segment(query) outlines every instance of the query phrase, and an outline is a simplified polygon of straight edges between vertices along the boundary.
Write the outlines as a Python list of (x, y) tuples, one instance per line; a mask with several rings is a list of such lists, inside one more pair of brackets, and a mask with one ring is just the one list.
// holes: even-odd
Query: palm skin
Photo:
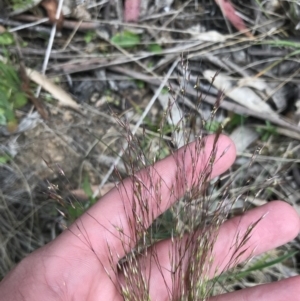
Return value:
[[(66, 231), (53, 241), (42, 248), (34, 252), (26, 258), (9, 273), (0, 284), (0, 300), (11, 301), (23, 300), (38, 301), (42, 300), (49, 301), (86, 300), (90, 301), (107, 300), (123, 300), (119, 292), (117, 284), (122, 280), (122, 272), (116, 273), (117, 260), (122, 257), (135, 245), (135, 239), (131, 235), (127, 217), (131, 197), (130, 193), (132, 181), (128, 178), (124, 183), (123, 190), (129, 192), (121, 201), (119, 190), (113, 189), (100, 200)], [(281, 245), (292, 239), (299, 233), (300, 227), (299, 217), (293, 208), (284, 202), (276, 201), (250, 211), (241, 218), (235, 218), (228, 221), (221, 227), (218, 239), (214, 247), (215, 264), (222, 268), (226, 266), (225, 249), (229, 250), (236, 233), (237, 226), (242, 232), (253, 222), (265, 216), (257, 225), (248, 243), (249, 249), (240, 260), (245, 259), (252, 254), (256, 255)], [(277, 283), (267, 284), (253, 288), (213, 297), (213, 301), (240, 300), (270, 300), (274, 301), (289, 300), (300, 301), (300, 277), (294, 277)], [(169, 157), (155, 164), (155, 174), (159, 174), (164, 180), (160, 191), (162, 202), (159, 209), (153, 207), (153, 219), (177, 200), (169, 194), (169, 188), (175, 180), (176, 165), (173, 157)], [(212, 177), (219, 175), (229, 168), (235, 159), (235, 149), (231, 140), (224, 136), (220, 136), (218, 142), (217, 159), (212, 170)], [(150, 292), (151, 300), (169, 300), (166, 285), (162, 285), (162, 278), (161, 271), (155, 267), (151, 267), (150, 286)], [(159, 265), (166, 267), (170, 266), (169, 253), (170, 241), (166, 240), (158, 243), (155, 250), (160, 254)], [(197, 172), (201, 171), (205, 159), (212, 152), (214, 136), (206, 138), (205, 149), (201, 155), (203, 158), (196, 167)], [(184, 156), (184, 162), (191, 165), (193, 154), (184, 153), (182, 149), (177, 152)], [(123, 228), (124, 237), (129, 237), (128, 244), (124, 245), (120, 240), (117, 228)], [(165, 272), (163, 276), (168, 287), (172, 286), (171, 275)], [(192, 186), (193, 180), (191, 175), (185, 175)], [(179, 186), (178, 195), (183, 194)], [(143, 171), (138, 173), (142, 177)]]

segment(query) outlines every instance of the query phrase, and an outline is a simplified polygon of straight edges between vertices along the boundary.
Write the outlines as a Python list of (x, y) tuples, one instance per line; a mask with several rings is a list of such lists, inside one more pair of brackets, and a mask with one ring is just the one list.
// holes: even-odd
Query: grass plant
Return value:
[[(225, 278), (232, 279), (234, 275), (238, 278), (258, 268), (262, 268), (266, 265), (252, 267), (242, 273), (226, 274), (222, 276), (224, 271), (237, 265), (241, 256), (248, 250), (247, 244), (255, 227), (263, 217), (252, 222), (245, 233), (239, 233), (238, 227), (236, 239), (231, 242), (232, 246), (226, 265), (215, 262), (213, 250), (222, 224), (235, 213), (235, 203), (241, 199), (246, 199), (254, 189), (251, 185), (242, 188), (234, 194), (230, 192), (236, 176), (227, 175), (212, 181), (212, 167), (229, 149), (225, 149), (221, 156), (217, 157), (217, 144), (224, 127), (216, 118), (223, 95), (219, 94), (208, 118), (202, 117), (203, 97), (199, 92), (198, 101), (192, 110), (185, 106), (185, 89), (189, 82), (189, 72), (188, 63), (182, 60), (181, 65), (183, 75), (180, 79), (179, 90), (175, 90), (169, 85), (169, 103), (157, 119), (157, 125), (150, 125), (150, 118), (145, 120), (140, 131), (133, 131), (131, 120), (127, 118), (126, 114), (120, 115), (111, 111), (119, 132), (119, 138), (116, 144), (122, 151), (116, 153), (114, 146), (107, 146), (115, 156), (119, 156), (126, 172), (118, 169), (117, 165), (113, 166), (114, 172), (109, 180), (114, 181), (127, 213), (127, 223), (130, 227), (130, 239), (123, 228), (117, 229), (120, 240), (124, 248), (125, 257), (120, 257), (118, 266), (114, 267), (114, 258), (118, 255), (107, 245), (110, 254), (111, 270), (107, 272), (108, 277), (113, 281), (122, 269), (124, 277), (116, 285), (123, 300), (150, 301), (151, 271), (145, 268), (151, 259), (151, 268), (160, 271), (162, 289), (167, 290), (168, 300), (178, 300), (182, 301), (207, 300), (213, 295), (216, 284)], [(89, 200), (82, 203), (74, 197), (65, 198), (56, 185), (48, 183), (48, 197), (58, 203), (58, 209), (64, 221), (75, 222), (86, 243), (89, 239), (79, 216), (96, 202), (89, 181), (85, 176), (83, 183), (83, 188)], [(167, 156), (172, 156), (177, 166), (175, 183), (166, 183), (156, 169), (154, 164)], [(205, 146), (207, 134), (214, 131), (212, 150), (203, 160), (204, 168), (200, 174), (196, 170)], [(170, 266), (166, 267), (162, 265), (158, 250), (160, 245), (165, 243), (168, 238), (171, 242), (169, 256)], [(174, 206), (162, 206), (161, 187), (169, 184), (169, 196), (178, 200)], [(64, 177), (63, 168), (56, 164), (52, 166), (46, 162), (48, 166)], [(131, 190), (126, 189), (123, 182), (126, 177), (132, 178)], [(248, 162), (249, 168), (256, 159), (254, 155)], [(184, 162), (187, 154), (192, 164)], [(99, 143), (106, 143), (98, 137)], [(172, 274), (170, 280), (165, 274)], [(130, 208), (126, 205), (130, 199)], [(266, 182), (262, 187), (269, 187)], [(245, 207), (243, 207), (238, 214), (242, 213)], [(188, 186), (189, 181), (194, 185)]]
[[(223, 92), (210, 93), (213, 87), (201, 78), (206, 69), (225, 71), (237, 78), (253, 77), (276, 83), (297, 82), (298, 73), (288, 67), (286, 73), (272, 71), (299, 57), (300, 43), (292, 41), (288, 28), (276, 25), (276, 21), (288, 21), (280, 14), (267, 8), (268, 2), (255, 1), (250, 5), (239, 2), (236, 8), (248, 19), (247, 26), (253, 35), (249, 39), (240, 33), (231, 34), (231, 26), (223, 17), (215, 1), (205, 1), (200, 4), (196, 1), (175, 1), (170, 13), (145, 16), (137, 23), (123, 23), (121, 12), (108, 1), (101, 1), (98, 8), (90, 10), (92, 18), (89, 22), (82, 20), (75, 27), (66, 16), (61, 34), (64, 38), (55, 38), (56, 24), (50, 32), (46, 24), (24, 23), (25, 27), (8, 23), (7, 28), (19, 31), (17, 41), (9, 31), (0, 34), (0, 52), (15, 63), (14, 54), (18, 53), (26, 65), (38, 70), (41, 66), (48, 76), (66, 76), (70, 86), (82, 83), (90, 76), (95, 80), (108, 81), (113, 90), (106, 89), (106, 100), (122, 93), (114, 78), (116, 74), (129, 77), (148, 92), (161, 84), (143, 113), (143, 104), (131, 102), (130, 113), (114, 111), (113, 100), (109, 105), (110, 119), (114, 120), (115, 136), (97, 135), (96, 127), (108, 128), (104, 122), (92, 117), (109, 114), (97, 103), (82, 104), (84, 114), (71, 113), (48, 102), (47, 107), (52, 115), (50, 121), (38, 121), (43, 127), (35, 130), (55, 135), (40, 135), (37, 140), (30, 140), (29, 130), (0, 140), (0, 257), (0, 279), (18, 262), (28, 254), (52, 240), (73, 222), (81, 232), (82, 242), (88, 244), (89, 240), (80, 216), (98, 200), (98, 193), (108, 181), (114, 182), (127, 214), (130, 237), (122, 226), (115, 229), (127, 256), (116, 254), (109, 244), (103, 247), (109, 249), (111, 268), (106, 274), (116, 286), (123, 300), (151, 301), (151, 271), (145, 268), (151, 260), (151, 269), (159, 271), (161, 289), (167, 292), (168, 300), (190, 301), (207, 300), (221, 288), (228, 291), (243, 278), (295, 256), (294, 252), (289, 250), (275, 258), (254, 262), (250, 261), (241, 272), (237, 270), (224, 271), (237, 266), (245, 252), (250, 253), (247, 244), (260, 219), (251, 222), (246, 232), (240, 233), (237, 224), (236, 237), (231, 243), (232, 247), (225, 264), (215, 261), (213, 250), (221, 227), (229, 218), (241, 214), (253, 204), (263, 205), (265, 200), (288, 199), (289, 203), (297, 205), (298, 199), (297, 184), (290, 174), (297, 172), (300, 185), (298, 166), (298, 144), (282, 137), (277, 141), (281, 128), (288, 126), (280, 117), (253, 111), (224, 98)], [(37, 172), (30, 164), (20, 167), (28, 145), (46, 143), (46, 147), (56, 151), (57, 140), (80, 158), (80, 171), (87, 160), (98, 179), (77, 173), (77, 166), (71, 168), (81, 187), (88, 198), (83, 201), (70, 191), (75, 181), (68, 179), (64, 172), (70, 161), (64, 166), (45, 157), (42, 163), (57, 176), (54, 184), (51, 180), (41, 183)], [(13, 132), (28, 113), (27, 99), (33, 90), (31, 84), (24, 93), (24, 84), (15, 65), (0, 60), (0, 125)], [(261, 137), (256, 143), (260, 149), (239, 153), (240, 165), (236, 164), (230, 171), (218, 178), (212, 179), (213, 164), (219, 160), (217, 145), (225, 127), (228, 133), (237, 127), (251, 124), (253, 118), (266, 120), (266, 126), (255, 126)], [(155, 169), (155, 163), (170, 155), (176, 163), (175, 182), (171, 184)], [(18, 14), (39, 1), (27, 0), (3, 0), (12, 14)], [(105, 177), (95, 158), (103, 151), (116, 158)], [(202, 162), (205, 167), (200, 174), (196, 169), (205, 146), (207, 135), (214, 133), (212, 149)], [(159, 247), (167, 242), (171, 242), (168, 256), (169, 266), (164, 265), (159, 255)], [(168, 184), (169, 197), (178, 200), (174, 205), (163, 205), (161, 191)], [(188, 60), (176, 58), (185, 51), (197, 76), (192, 78)], [(156, 112), (152, 114), (151, 107), (159, 97), (169, 100), (155, 106)], [(83, 140), (78, 133), (89, 133), (97, 141)], [(69, 127), (78, 127), (76, 134), (64, 135)], [(291, 14), (297, 6), (294, 2), (285, 4)], [(226, 124), (218, 115), (222, 107), (227, 117)], [(124, 181), (129, 177), (132, 181), (131, 189), (125, 188)], [(103, 76), (94, 75), (94, 69), (104, 71)], [(295, 135), (298, 131), (296, 125), (288, 132)], [(46, 53), (43, 64), (39, 57), (39, 53)], [(204, 39), (202, 33), (202, 25), (208, 33)], [(55, 158), (67, 158), (58, 151)], [(97, 190), (93, 190), (93, 184), (101, 182)], [(285, 50), (279, 56), (272, 50)], [(118, 267), (114, 265), (116, 256), (119, 256)], [(99, 144), (105, 147), (92, 152)], [(173, 62), (168, 74), (164, 70)], [(201, 96), (200, 89), (209, 93)], [(188, 155), (191, 165), (184, 160)], [(176, 69), (179, 75), (172, 77)], [(124, 277), (118, 278), (121, 270)], [(56, 125), (62, 119), (64, 124)], [(136, 123), (136, 115), (141, 122)], [(9, 21), (4, 18), (1, 24)]]
[[(218, 236), (219, 229), (231, 214), (236, 200), (229, 194), (231, 182), (230, 177), (220, 190), (220, 181), (211, 182), (213, 164), (221, 157), (216, 158), (218, 140), (222, 132), (222, 125), (214, 121), (222, 95), (220, 94), (207, 121), (200, 115), (201, 126), (189, 126), (201, 110), (201, 100), (197, 105), (198, 111), (187, 110), (183, 111), (179, 106), (179, 98), (184, 99), (184, 88), (188, 77), (185, 76), (180, 86), (184, 87), (179, 91), (170, 90), (170, 99), (166, 110), (162, 113), (156, 135), (151, 136), (151, 141), (144, 130), (139, 134), (134, 134), (130, 125), (130, 121), (123, 116), (114, 115), (123, 141), (126, 141), (121, 158), (126, 170), (126, 174), (122, 173), (115, 166), (113, 175), (120, 197), (124, 202), (124, 207), (127, 213), (127, 223), (130, 227), (130, 237), (123, 228), (117, 229), (119, 236), (127, 256), (120, 258), (118, 268), (114, 268), (114, 259), (117, 254), (107, 245), (110, 254), (111, 270), (106, 273), (113, 281), (115, 275), (122, 269), (124, 276), (123, 280), (116, 284), (124, 300), (150, 300), (150, 270), (145, 270), (150, 254), (152, 268), (161, 271), (161, 284), (168, 292), (168, 300), (207, 300), (212, 294), (216, 280), (223, 270), (236, 265), (246, 250), (246, 245), (252, 232), (259, 220), (250, 225), (246, 233), (238, 233), (236, 240), (231, 242), (233, 251), (226, 266), (218, 266), (214, 261), (213, 248)], [(178, 199), (177, 203), (168, 209), (162, 205), (161, 187), (170, 184), (164, 182), (161, 175), (156, 171), (154, 164), (167, 155), (173, 156), (177, 167), (175, 181), (169, 188), (170, 197)], [(207, 129), (212, 124), (217, 124), (211, 153), (205, 159), (203, 171), (198, 175), (196, 169), (204, 149), (207, 133)], [(169, 272), (172, 276), (171, 282), (166, 278), (166, 267), (162, 266), (157, 249), (160, 243), (164, 243), (169, 238), (172, 244), (168, 255), (171, 263)], [(90, 241), (79, 218), (75, 223), (80, 230), (85, 242)], [(176, 124), (169, 124), (173, 119), (172, 113), (176, 106), (181, 115)], [(125, 177), (130, 177), (132, 181), (131, 190), (125, 189), (123, 182)], [(73, 198), (68, 206), (74, 208), (81, 207), (83, 212), (85, 208)], [(192, 169), (188, 168), (188, 163), (182, 159), (190, 153)], [(170, 127), (174, 129), (170, 135), (165, 135), (165, 129)], [(188, 177), (192, 177), (192, 187), (188, 186)], [(181, 154), (177, 153), (180, 144), (183, 148)], [(182, 62), (183, 68), (188, 72), (187, 66)], [(130, 199), (130, 208), (125, 205)], [(249, 193), (245, 191), (238, 196)], [(144, 170), (141, 177), (140, 170)], [(91, 197), (91, 191), (87, 194)], [(221, 156), (225, 154), (225, 149)]]

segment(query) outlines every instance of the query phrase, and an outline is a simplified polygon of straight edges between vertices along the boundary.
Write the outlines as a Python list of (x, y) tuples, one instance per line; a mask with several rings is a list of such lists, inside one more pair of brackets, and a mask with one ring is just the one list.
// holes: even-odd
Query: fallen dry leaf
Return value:
[(64, 18), (62, 13), (60, 13), (59, 19), (56, 19), (56, 15), (58, 6), (58, 4), (56, 0), (43, 0), (40, 5), (46, 10), (48, 16), (51, 23), (53, 24), (57, 24), (58, 31), (59, 30), (62, 28), (63, 24)]
[(26, 70), (23, 64), (24, 63), (20, 63), (19, 70), (19, 74), (22, 84), (22, 91), (26, 93), (27, 97), (33, 104), (36, 109), (42, 117), (43, 119), (47, 120), (49, 116), (49, 115), (42, 102), (39, 98), (36, 98), (30, 87), (30, 80), (26, 73)]
[(124, 20), (127, 22), (134, 22), (138, 21), (140, 13), (140, 0), (127, 0), (125, 1), (124, 14)]
[(207, 42), (219, 42), (221, 43), (226, 41), (226, 37), (218, 32), (213, 30), (211, 31), (201, 32), (199, 33), (191, 32), (192, 37), (200, 41)]
[(230, 135), (230, 137), (234, 143), (236, 148), (236, 151), (240, 153), (244, 152), (251, 144), (259, 138), (259, 134), (255, 129), (248, 126), (242, 125), (234, 129), (234, 130)]
[(0, 27), (0, 34), (4, 33), (6, 31), (5, 26), (4, 28), (1, 24)]
[(244, 22), (236, 13), (235, 9), (232, 4), (229, 0), (214, 0), (221, 9), (223, 14), (235, 28), (239, 31), (244, 33), (247, 37), (252, 38), (254, 37), (246, 26)]
[(262, 113), (262, 112), (267, 113), (273, 115), (277, 115), (268, 104), (261, 99), (251, 88), (243, 86), (243, 87), (238, 86), (238, 82), (237, 79), (231, 77), (223, 73), (217, 73), (217, 71), (211, 70), (204, 70), (203, 75), (208, 81), (212, 82), (213, 86), (214, 86), (221, 91), (227, 96), (236, 102), (254, 111)]
[(65, 106), (70, 107), (76, 110), (80, 110), (80, 107), (78, 103), (70, 97), (70, 95), (63, 90), (63, 89), (56, 85), (52, 82), (45, 76), (38, 72), (29, 68), (26, 68), (26, 72), (28, 77), (33, 81), (39, 85), (45, 90), (49, 92), (53, 97), (57, 99), (62, 106)]

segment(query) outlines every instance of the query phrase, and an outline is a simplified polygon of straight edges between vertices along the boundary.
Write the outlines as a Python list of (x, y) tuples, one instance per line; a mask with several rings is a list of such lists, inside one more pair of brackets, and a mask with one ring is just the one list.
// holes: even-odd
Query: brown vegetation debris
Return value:
[(64, 17), (61, 11), (59, 18), (57, 20), (56, 16), (58, 7), (58, 3), (57, 0), (44, 0), (41, 2), (41, 6), (45, 9), (50, 20), (52, 24), (57, 24), (57, 29), (60, 31), (63, 25)]

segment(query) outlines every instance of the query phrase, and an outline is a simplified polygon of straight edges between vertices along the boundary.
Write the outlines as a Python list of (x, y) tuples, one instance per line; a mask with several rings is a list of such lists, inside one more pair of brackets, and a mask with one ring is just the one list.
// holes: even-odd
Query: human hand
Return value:
[[(133, 209), (135, 196), (132, 189), (138, 183), (129, 178), (120, 183), (118, 188), (110, 191), (69, 228), (53, 241), (27, 257), (8, 274), (0, 284), (0, 299), (7, 301), (28, 300), (32, 301), (69, 300), (124, 300), (120, 293), (120, 283), (124, 285), (124, 271), (116, 269), (119, 259), (124, 257), (136, 244), (137, 238), (132, 231), (129, 217)], [(291, 240), (299, 233), (300, 227), (299, 217), (292, 207), (282, 201), (276, 201), (245, 213), (243, 217), (236, 217), (226, 222), (221, 226), (217, 240), (214, 244), (214, 264), (222, 270), (228, 263), (225, 254), (229, 254), (238, 229), (241, 233), (246, 231), (250, 224), (260, 219), (249, 240), (244, 247), (245, 251), (239, 259), (239, 263), (252, 255), (256, 255), (277, 247)], [(170, 207), (185, 190), (194, 184), (194, 176), (191, 167), (196, 155), (200, 158), (192, 169), (198, 174), (203, 170), (214, 147), (214, 135), (206, 138), (204, 150), (199, 154), (192, 149), (194, 144), (190, 144), (187, 152), (185, 147), (179, 150), (176, 155), (171, 156), (157, 163), (146, 171), (142, 170), (134, 178), (142, 179), (145, 190), (149, 192), (148, 205), (152, 212), (142, 217), (142, 208), (137, 207), (133, 210), (137, 216), (141, 215), (141, 221), (145, 223), (144, 227), (148, 227), (156, 217)], [(177, 290), (172, 281), (170, 253), (171, 240), (162, 240), (154, 246), (157, 256), (155, 263), (151, 258), (144, 257), (144, 275), (149, 283), (149, 294), (152, 300), (171, 300), (169, 293)], [(300, 300), (300, 277), (295, 277), (275, 283), (267, 284), (215, 297), (210, 300), (226, 301), (245, 300), (275, 301), (290, 300)], [(211, 178), (219, 175), (228, 169), (235, 160), (235, 149), (231, 139), (220, 135), (217, 145), (216, 159), (211, 172)], [(178, 161), (175, 156), (185, 165), (183, 178), (178, 178)], [(153, 183), (157, 177), (161, 178), (154, 192)], [(154, 195), (160, 195), (159, 205)], [(170, 193), (170, 187), (175, 189), (177, 193)], [(135, 300), (144, 300), (137, 296)], [(214, 277), (214, 271), (209, 276)], [(145, 177), (146, 173), (152, 177)]]

